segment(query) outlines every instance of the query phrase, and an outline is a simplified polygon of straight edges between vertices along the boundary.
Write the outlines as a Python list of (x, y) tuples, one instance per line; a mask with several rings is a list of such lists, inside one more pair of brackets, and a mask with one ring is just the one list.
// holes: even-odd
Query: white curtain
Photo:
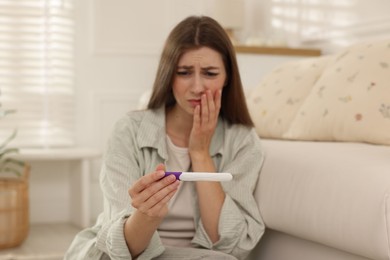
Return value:
[(2, 110), (15, 109), (17, 112), (0, 119), (0, 142), (12, 133), (13, 129), (18, 129), (17, 137), (11, 142), (11, 146), (22, 147), (53, 147), (70, 146), (74, 144), (74, 33), (73, 0), (0, 0), (0, 101)]

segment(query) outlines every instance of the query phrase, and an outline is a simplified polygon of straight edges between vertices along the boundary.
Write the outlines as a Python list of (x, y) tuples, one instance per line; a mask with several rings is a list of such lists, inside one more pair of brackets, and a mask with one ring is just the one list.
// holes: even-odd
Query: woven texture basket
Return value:
[(29, 205), (28, 182), (30, 168), (26, 165), (22, 176), (17, 178), (0, 178), (0, 249), (11, 248), (20, 245), (27, 237), (29, 229)]

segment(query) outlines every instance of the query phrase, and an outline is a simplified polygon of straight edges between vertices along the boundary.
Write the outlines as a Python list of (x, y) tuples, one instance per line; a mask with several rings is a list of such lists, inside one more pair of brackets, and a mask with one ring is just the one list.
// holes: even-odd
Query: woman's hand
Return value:
[(215, 129), (217, 125), (221, 103), (221, 90), (217, 90), (213, 96), (210, 90), (208, 90), (201, 96), (201, 105), (194, 108), (193, 125), (189, 140), (189, 152), (192, 160), (198, 157), (201, 158), (209, 154), (209, 149), (210, 145)]
[(176, 180), (175, 176), (171, 175), (164, 178), (163, 179), (165, 167), (162, 163), (156, 167), (156, 171), (150, 174), (145, 175), (132, 185), (128, 192), (132, 200), (131, 204), (135, 208), (140, 212), (149, 217), (154, 218), (162, 219), (168, 212), (168, 203), (175, 193), (179, 185), (179, 181)]
[[(215, 172), (216, 170), (214, 163), (209, 152), (210, 144), (218, 122), (218, 118), (221, 105), (221, 90), (218, 90), (213, 97), (210, 91), (206, 91), (206, 93), (202, 95), (201, 106), (195, 108), (192, 131), (191, 130), (189, 145), (189, 150), (193, 171), (198, 171)], [(219, 219), (223, 203), (225, 198), (225, 194), (220, 183), (214, 182), (197, 182), (195, 184), (198, 197), (198, 203), (200, 211), (201, 220), (206, 232), (213, 243), (217, 242), (219, 239), (219, 232), (218, 228), (219, 224)]]
[(129, 195), (132, 200), (132, 206), (137, 209), (126, 221), (124, 227), (125, 240), (131, 255), (134, 259), (145, 250), (158, 226), (163, 218), (168, 212), (168, 203), (177, 190), (179, 183), (173, 175), (163, 178), (165, 168), (163, 164), (159, 164), (156, 168), (155, 172), (146, 175), (142, 177), (133, 184), (128, 191)]

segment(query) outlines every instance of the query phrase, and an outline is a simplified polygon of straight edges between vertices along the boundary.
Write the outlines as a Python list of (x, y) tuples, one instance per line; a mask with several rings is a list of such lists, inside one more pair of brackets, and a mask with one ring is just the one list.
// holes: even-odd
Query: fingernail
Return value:
[(172, 175), (169, 176), (170, 180), (169, 178), (170, 181), (176, 180), (176, 176), (172, 174)]

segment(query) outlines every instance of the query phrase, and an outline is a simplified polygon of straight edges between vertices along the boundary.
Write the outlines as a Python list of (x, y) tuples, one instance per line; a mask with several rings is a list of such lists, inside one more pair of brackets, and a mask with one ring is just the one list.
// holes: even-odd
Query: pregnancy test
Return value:
[(174, 174), (177, 180), (186, 181), (228, 181), (232, 180), (232, 175), (229, 173), (221, 173), (201, 172), (166, 172), (164, 177)]

